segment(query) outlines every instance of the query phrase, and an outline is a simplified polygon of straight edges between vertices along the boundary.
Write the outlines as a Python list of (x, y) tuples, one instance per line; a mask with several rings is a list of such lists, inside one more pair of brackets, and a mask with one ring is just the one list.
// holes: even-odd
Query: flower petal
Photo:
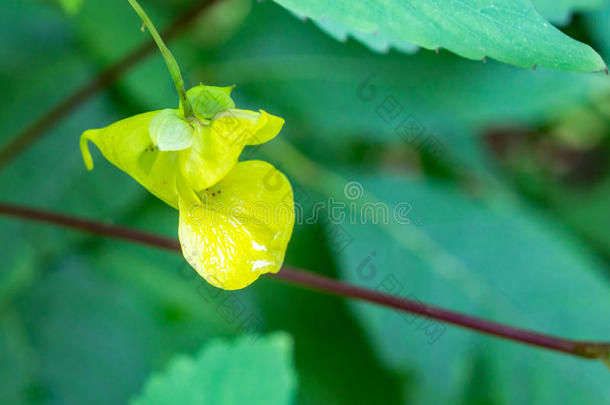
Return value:
[(270, 164), (260, 161), (239, 162), (221, 181), (202, 193), (200, 199), (192, 192), (180, 190), (179, 211), (180, 209), (179, 234), (183, 254), (192, 267), (211, 284), (217, 287), (229, 290), (239, 289), (245, 287), (257, 279), (261, 274), (279, 271), (283, 262), (286, 248), (294, 227), (294, 206), (292, 189), (287, 178)]
[(191, 149), (180, 151), (180, 164), (181, 174), (192, 188), (198, 192), (213, 185), (226, 175), (237, 162), (242, 151), (246, 145), (253, 145), (265, 142), (278, 134), (285, 120), (262, 111), (259, 113), (246, 110), (229, 109), (216, 114), (213, 119), (210, 126), (196, 126)]
[(194, 130), (191, 125), (178, 115), (178, 110), (166, 109), (160, 112), (150, 120), (148, 126), (150, 137), (157, 148), (161, 151), (176, 151), (185, 149), (191, 146), (193, 142), (193, 134)]
[(154, 111), (134, 116), (120, 121), (101, 129), (87, 130), (81, 135), (80, 146), (86, 166), (90, 171), (93, 167), (93, 162), (88, 147), (88, 141), (92, 141), (100, 150), (106, 159), (128, 174), (156, 196), (175, 208), (178, 208), (178, 195), (176, 183), (176, 176), (178, 172), (178, 152), (160, 152), (155, 146), (149, 134), (149, 121), (160, 112)]
[(217, 113), (212, 120), (212, 129), (219, 137), (236, 142), (244, 140), (246, 145), (257, 145), (268, 141), (275, 137), (280, 131), (284, 123), (282, 118), (269, 114), (262, 110), (258, 112), (236, 109), (230, 109)]
[(284, 119), (280, 118), (280, 117), (269, 114), (263, 110), (260, 110), (261, 117), (259, 118), (259, 122), (256, 130), (253, 136), (250, 140), (248, 144), (251, 145), (256, 145), (264, 143), (274, 138), (280, 131), (284, 123)]
[(193, 146), (190, 148), (179, 152), (180, 156), (180, 172), (192, 190), (201, 191), (213, 185), (223, 178), (237, 163), (239, 156), (245, 145), (245, 140), (236, 140), (228, 139), (216, 136), (209, 126), (199, 126), (195, 129)]

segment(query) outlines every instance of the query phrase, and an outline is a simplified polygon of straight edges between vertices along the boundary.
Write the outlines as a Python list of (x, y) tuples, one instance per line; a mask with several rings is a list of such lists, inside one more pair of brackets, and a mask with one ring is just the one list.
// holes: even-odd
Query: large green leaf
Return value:
[(187, 405), (291, 405), (296, 385), (296, 376), (292, 364), (292, 340), (287, 334), (277, 333), (257, 339), (254, 343), (246, 336), (231, 343), (216, 341), (208, 343), (199, 354), (192, 358), (181, 355), (174, 358), (164, 373), (153, 375), (148, 381), (141, 396), (131, 401), (131, 405), (168, 405), (177, 403)]
[(397, 0), (385, 1), (369, 0), (356, 3), (345, 0), (334, 1), (322, 0), (275, 0), (279, 4), (296, 13), (319, 21), (323, 19), (348, 27), (354, 32), (377, 35), (395, 41), (409, 42), (428, 49), (446, 48), (468, 59), (481, 59), (489, 57), (521, 67), (544, 66), (555, 69), (586, 72), (603, 70), (606, 66), (600, 56), (588, 46), (572, 39), (560, 32), (540, 16), (528, 0), (487, 0), (465, 1), (438, 0), (433, 2), (422, 0), (406, 2)]
[[(395, 294), (511, 324), (577, 339), (607, 340), (610, 330), (607, 321), (610, 316), (610, 289), (598, 263), (591, 259), (575, 242), (555, 230), (534, 213), (507, 201), (493, 203), (474, 199), (455, 188), (432, 182), (410, 181), (397, 177), (350, 178), (362, 182), (365, 198), (375, 195), (390, 209), (390, 215), (400, 202), (410, 204), (409, 224), (399, 225), (391, 215), (390, 222), (373, 224), (370, 212), (365, 223), (359, 218), (341, 223), (354, 241), (338, 254), (340, 270), (345, 280)], [(404, 373), (415, 373), (417, 382), (407, 393), (414, 403), (459, 403), (458, 397), (471, 398), (475, 390), (493, 403), (532, 403), (541, 404), (568, 403), (593, 404), (610, 401), (610, 387), (607, 383), (607, 371), (602, 365), (479, 335), (452, 327), (445, 331), (435, 322), (356, 302), (352, 307), (365, 326), (380, 355), (391, 367)], [(486, 381), (484, 392), (476, 388), (476, 381)], [(349, 204), (363, 201), (342, 198)]]

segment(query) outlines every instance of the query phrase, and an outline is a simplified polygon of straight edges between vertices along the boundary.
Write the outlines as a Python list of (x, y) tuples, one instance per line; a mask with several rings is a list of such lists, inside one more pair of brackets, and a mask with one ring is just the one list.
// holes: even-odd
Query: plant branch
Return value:
[[(135, 66), (157, 49), (154, 40), (151, 39), (104, 70), (97, 76), (76, 90), (55, 106), (15, 136), (0, 150), (0, 169), (26, 149), (51, 128), (67, 116), (75, 109), (90, 98), (116, 81), (121, 75)], [(161, 35), (168, 42), (174, 38), (194, 23), (201, 14), (217, 1), (215, 0), (202, 0), (175, 19)]]
[[(336, 296), (356, 299), (420, 315), (480, 332), (511, 340), (584, 358), (601, 359), (610, 369), (610, 343), (603, 343), (571, 340), (513, 327), (414, 301), (345, 283), (307, 271), (285, 266), (279, 273), (266, 275), (266, 277)], [(180, 243), (176, 240), (120, 226), (102, 223), (61, 214), (4, 203), (0, 203), (0, 214), (68, 227), (99, 235), (126, 240), (177, 252), (181, 252)]]

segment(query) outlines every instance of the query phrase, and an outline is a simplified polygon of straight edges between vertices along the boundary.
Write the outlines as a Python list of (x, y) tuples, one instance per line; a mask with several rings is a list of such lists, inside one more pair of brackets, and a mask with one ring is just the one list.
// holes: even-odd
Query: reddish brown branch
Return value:
[[(19, 133), (0, 150), (0, 169), (26, 149), (39, 138), (49, 129), (63, 119), (72, 111), (97, 93), (110, 85), (126, 72), (157, 49), (155, 42), (151, 39), (111, 66), (107, 68), (89, 82), (80, 87), (58, 104)], [(165, 41), (170, 41), (196, 21), (200, 14), (215, 2), (215, 0), (203, 0), (182, 14), (161, 34)]]
[[(484, 333), (527, 344), (586, 358), (598, 358), (608, 363), (610, 356), (610, 343), (600, 343), (571, 340), (513, 327), (437, 307), (348, 284), (306, 271), (285, 266), (278, 274), (267, 275), (267, 277), (337, 296), (353, 298), (420, 315)], [(177, 240), (119, 226), (92, 221), (55, 213), (8, 204), (0, 203), (0, 214), (59, 225), (92, 233), (136, 242), (169, 250), (180, 252), (180, 246)]]
[(0, 203), (0, 214), (31, 220), (59, 225), (75, 229), (81, 230), (101, 236), (107, 236), (156, 247), (180, 252), (180, 245), (178, 241), (174, 239), (156, 235), (121, 226), (77, 218), (70, 216), (41, 210), (28, 208), (16, 205)]
[(603, 352), (607, 358), (610, 352), (610, 344), (576, 341), (548, 335), (513, 327), (429, 305), (395, 296), (388, 295), (380, 292), (348, 284), (309, 272), (293, 269), (286, 271), (285, 267), (277, 274), (267, 276), (301, 286), (304, 286), (333, 295), (358, 299), (408, 312), (471, 329), (480, 332), (540, 347), (588, 358), (602, 358)]

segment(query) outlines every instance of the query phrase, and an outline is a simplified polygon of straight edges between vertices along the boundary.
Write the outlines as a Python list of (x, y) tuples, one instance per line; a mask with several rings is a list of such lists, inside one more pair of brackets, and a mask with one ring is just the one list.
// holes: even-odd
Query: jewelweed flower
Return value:
[(179, 211), (179, 236), (184, 256), (200, 275), (217, 287), (231, 290), (246, 287), (264, 273), (279, 271), (294, 224), (294, 206), (292, 189), (286, 177), (269, 163), (258, 161), (237, 162), (244, 146), (261, 144), (275, 137), (283, 126), (284, 120), (268, 113), (237, 109), (230, 95), (232, 88), (198, 85), (185, 93), (192, 108), (192, 116), (185, 116), (182, 102), (179, 108), (148, 112), (119, 121), (104, 128), (85, 131), (81, 137), (80, 146), (85, 164), (90, 171), (94, 166), (88, 146), (89, 141), (94, 143), (106, 159), (131, 176), (153, 194)]
[(240, 154), (246, 145), (255, 145), (268, 141), (278, 134), (284, 121), (263, 111), (257, 112), (236, 109), (230, 95), (232, 87), (217, 87), (200, 85), (189, 90), (186, 94), (193, 107), (194, 117), (184, 118), (181, 109), (169, 109), (141, 114), (119, 121), (105, 128), (85, 131), (81, 137), (81, 148), (87, 169), (92, 170), (93, 162), (87, 146), (91, 140), (109, 161), (130, 175), (152, 193), (173, 207), (178, 209), (178, 197), (177, 184), (179, 179), (184, 181), (195, 190), (202, 190), (214, 184), (227, 174), (236, 163)]

